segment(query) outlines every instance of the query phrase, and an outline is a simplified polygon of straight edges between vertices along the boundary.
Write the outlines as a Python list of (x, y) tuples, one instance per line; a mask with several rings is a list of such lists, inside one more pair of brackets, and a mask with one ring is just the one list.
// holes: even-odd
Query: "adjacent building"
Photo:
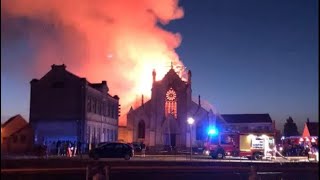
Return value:
[(34, 134), (33, 130), (29, 124), (22, 116), (18, 114), (8, 119), (5, 123), (1, 125), (1, 153), (4, 154), (26, 154), (31, 152), (33, 147), (33, 138)]
[(119, 96), (112, 96), (108, 93), (109, 89), (106, 80), (99, 83), (89, 83), (86, 78), (79, 77), (66, 70), (66, 66), (63, 64), (61, 65), (52, 65), (51, 70), (40, 79), (32, 79), (31, 84), (30, 113), (30, 123), (35, 131), (35, 143), (53, 143), (59, 141), (79, 141), (86, 144), (95, 144), (100, 142), (113, 141), (117, 140), (118, 132)]
[(275, 123), (271, 118), (269, 114), (223, 114), (219, 117), (222, 118), (225, 122), (224, 126), (225, 125), (224, 129), (227, 131), (237, 131), (245, 133), (275, 133)]

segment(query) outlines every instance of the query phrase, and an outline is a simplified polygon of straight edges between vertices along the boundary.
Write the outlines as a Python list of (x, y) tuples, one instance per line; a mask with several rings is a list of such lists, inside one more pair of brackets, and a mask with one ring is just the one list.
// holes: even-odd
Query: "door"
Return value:
[(124, 148), (123, 144), (115, 144), (114, 155), (114, 157), (119, 158), (124, 157), (125, 151), (125, 146)]
[(115, 148), (115, 144), (111, 143), (109, 144), (107, 144), (103, 146), (101, 154), (102, 154), (102, 157), (109, 158), (114, 156), (115, 152), (114, 153)]
[(169, 144), (173, 147), (177, 146), (176, 145), (176, 134), (170, 134), (170, 136), (171, 144)]

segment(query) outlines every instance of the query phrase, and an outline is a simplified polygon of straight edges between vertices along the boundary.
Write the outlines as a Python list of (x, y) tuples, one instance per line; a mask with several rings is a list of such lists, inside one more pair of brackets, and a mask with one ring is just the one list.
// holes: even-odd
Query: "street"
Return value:
[(33, 158), (2, 160), (1, 167), (1, 176), (5, 179), (24, 179), (22, 180), (32, 179), (91, 179), (99, 174), (105, 178), (113, 179), (151, 179), (155, 180), (159, 179), (214, 179), (246, 179), (253, 174), (262, 179), (298, 179), (302, 177), (305, 179), (318, 179), (318, 163), (312, 162), (295, 161), (283, 160), (277, 159), (273, 161), (255, 161), (240, 159), (230, 159), (216, 160), (200, 155), (195, 155), (191, 161), (190, 156), (180, 155), (175, 156), (153, 155), (142, 157), (137, 155), (128, 161), (121, 159), (115, 159), (103, 158), (95, 161), (84, 156), (82, 158), (78, 157), (69, 158), (65, 157), (49, 157), (46, 159)]

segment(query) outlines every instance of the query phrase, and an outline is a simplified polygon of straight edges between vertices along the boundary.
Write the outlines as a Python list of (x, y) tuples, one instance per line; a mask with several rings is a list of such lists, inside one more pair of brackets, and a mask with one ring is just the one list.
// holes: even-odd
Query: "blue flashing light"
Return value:
[(217, 135), (218, 133), (218, 132), (216, 128), (210, 127), (208, 130), (208, 135), (213, 136)]

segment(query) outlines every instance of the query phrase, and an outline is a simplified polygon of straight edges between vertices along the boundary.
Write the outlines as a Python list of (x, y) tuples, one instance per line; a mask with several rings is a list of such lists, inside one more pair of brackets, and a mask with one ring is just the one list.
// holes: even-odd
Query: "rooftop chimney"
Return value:
[(53, 69), (61, 69), (61, 68), (65, 70), (66, 69), (66, 65), (64, 64), (60, 65), (56, 65), (54, 64), (50, 67)]
[(200, 94), (198, 97), (198, 103), (200, 107), (201, 105)]

